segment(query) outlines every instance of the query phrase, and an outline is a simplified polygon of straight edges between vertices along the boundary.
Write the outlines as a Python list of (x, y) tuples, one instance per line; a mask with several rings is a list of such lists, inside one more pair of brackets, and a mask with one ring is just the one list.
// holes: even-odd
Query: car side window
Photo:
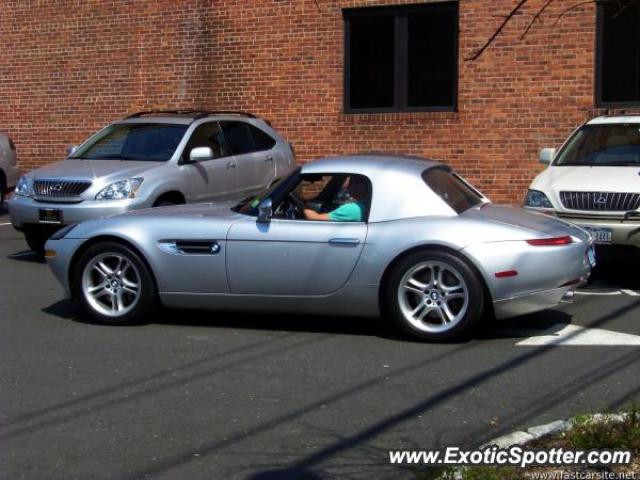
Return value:
[(253, 126), (249, 126), (253, 135), (255, 151), (264, 151), (272, 149), (275, 146), (276, 142), (272, 137), (265, 132)]
[(188, 159), (190, 153), (193, 148), (202, 147), (210, 147), (214, 153), (214, 158), (218, 158), (228, 156), (227, 150), (221, 128), (218, 122), (208, 122), (197, 127), (193, 132), (183, 155), (184, 159)]
[(254, 136), (253, 136), (249, 125), (243, 122), (227, 121), (222, 122), (222, 129), (227, 147), (230, 155), (240, 155), (252, 152), (256, 150), (254, 143)]
[(371, 202), (371, 182), (363, 175), (343, 173), (337, 174), (307, 174), (302, 176), (297, 184), (275, 205), (273, 214), (274, 218), (282, 218), (304, 220), (302, 209), (307, 208), (319, 213), (328, 215), (327, 220), (337, 222), (363, 222), (367, 220)]

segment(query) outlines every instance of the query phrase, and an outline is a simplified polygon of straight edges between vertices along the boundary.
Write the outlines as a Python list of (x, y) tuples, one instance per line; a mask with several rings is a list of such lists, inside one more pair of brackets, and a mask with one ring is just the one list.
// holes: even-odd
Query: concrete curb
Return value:
[(518, 431), (492, 439), (479, 447), (482, 449), (494, 445), (500, 448), (507, 448), (516, 445), (523, 445), (548, 435), (564, 432), (571, 428), (572, 422), (568, 420), (559, 420), (543, 425), (535, 426), (523, 431)]

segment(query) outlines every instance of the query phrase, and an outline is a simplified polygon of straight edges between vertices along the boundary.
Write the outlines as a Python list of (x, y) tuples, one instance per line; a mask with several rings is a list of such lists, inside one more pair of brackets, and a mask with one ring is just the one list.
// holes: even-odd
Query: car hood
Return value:
[(461, 215), (462, 217), (477, 220), (508, 226), (527, 231), (528, 238), (542, 238), (562, 236), (568, 235), (577, 237), (584, 241), (588, 241), (590, 235), (582, 229), (572, 224), (548, 215), (532, 212), (520, 207), (502, 206), (491, 204), (485, 204), (478, 208), (469, 209)]
[(561, 191), (640, 192), (640, 167), (614, 167), (596, 166), (551, 166), (539, 174), (532, 184), (530, 189), (540, 190), (555, 197)]
[(148, 238), (162, 239), (171, 238), (226, 238), (227, 231), (234, 222), (246, 217), (231, 210), (235, 202), (221, 202), (160, 207), (138, 210), (111, 217), (82, 222), (70, 232), (67, 238), (77, 238), (81, 239), (104, 235), (120, 237), (130, 240), (134, 243), (144, 243), (143, 239)]
[(242, 215), (230, 209), (239, 202), (235, 201), (223, 201), (218, 202), (195, 204), (175, 205), (163, 207), (158, 207), (132, 211), (112, 218), (120, 218), (135, 217), (136, 221), (140, 220), (143, 218), (149, 218), (153, 220), (180, 218), (221, 218), (235, 219)]
[(111, 180), (116, 180), (134, 177), (165, 164), (167, 162), (136, 161), (122, 160), (78, 160), (66, 159), (32, 171), (28, 176), (37, 179), (64, 179), (85, 180), (92, 181), (98, 178), (105, 178)]

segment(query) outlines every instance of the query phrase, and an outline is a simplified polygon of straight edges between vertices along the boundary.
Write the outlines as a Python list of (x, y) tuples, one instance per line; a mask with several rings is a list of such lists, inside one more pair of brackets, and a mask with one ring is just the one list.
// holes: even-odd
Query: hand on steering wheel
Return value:
[(294, 192), (293, 191), (289, 193), (289, 197), (294, 205), (300, 210), (300, 214), (301, 213), (306, 207), (304, 203), (300, 197)]

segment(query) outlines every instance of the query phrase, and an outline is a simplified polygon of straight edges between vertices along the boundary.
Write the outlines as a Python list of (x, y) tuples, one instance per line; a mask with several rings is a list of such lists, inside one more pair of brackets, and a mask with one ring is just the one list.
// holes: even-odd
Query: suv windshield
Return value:
[(586, 125), (579, 129), (574, 136), (570, 139), (565, 148), (561, 151), (554, 164), (560, 166), (574, 166), (578, 165), (593, 166), (640, 166), (640, 124), (599, 124), (597, 125)]
[(426, 184), (446, 203), (457, 213), (459, 214), (483, 202), (483, 198), (480, 193), (468, 184), (457, 175), (445, 168), (439, 167), (424, 170), (422, 177)]
[(100, 132), (86, 144), (80, 148), (69, 158), (73, 159), (94, 160), (114, 160), (159, 161), (166, 161), (171, 158), (189, 126), (185, 125), (150, 123), (125, 123), (123, 124), (112, 124)]

